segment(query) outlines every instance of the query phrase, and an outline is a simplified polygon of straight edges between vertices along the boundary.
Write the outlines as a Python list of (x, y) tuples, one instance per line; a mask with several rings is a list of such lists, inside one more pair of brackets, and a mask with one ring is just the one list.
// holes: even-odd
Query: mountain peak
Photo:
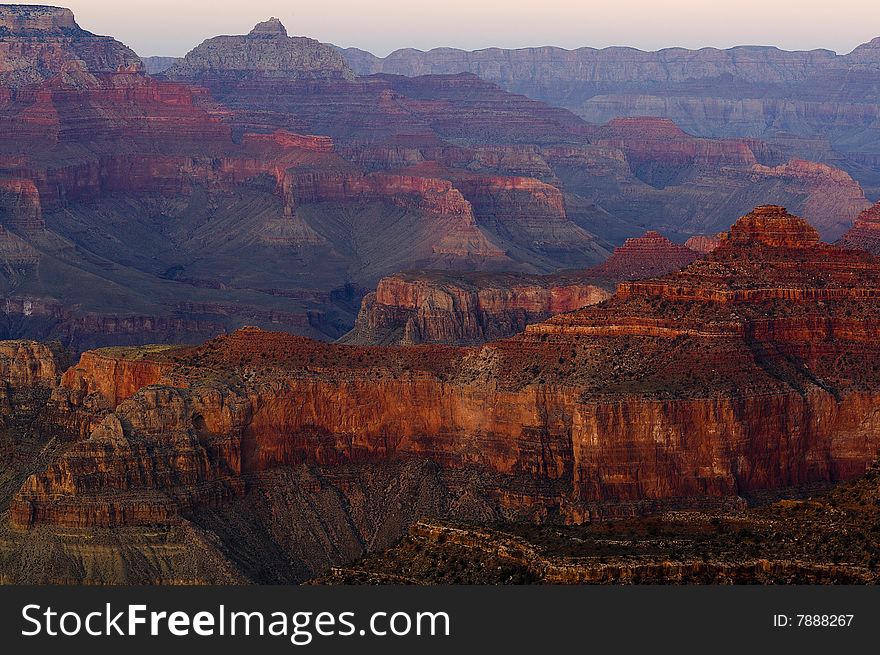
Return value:
[(258, 23), (252, 30), (248, 36), (288, 36), (287, 30), (280, 20), (275, 17), (271, 17), (266, 21)]

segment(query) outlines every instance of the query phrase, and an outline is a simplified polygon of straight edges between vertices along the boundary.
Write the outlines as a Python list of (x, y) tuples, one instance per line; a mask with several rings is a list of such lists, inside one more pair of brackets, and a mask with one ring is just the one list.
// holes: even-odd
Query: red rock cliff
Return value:
[[(435, 346), (384, 349), (335, 346), (248, 329), (199, 347), (144, 355), (167, 368), (163, 378), (174, 387), (145, 387), (125, 401), (80, 446), (29, 479), (13, 502), (12, 521), (19, 527), (42, 521), (71, 525), (100, 525), (171, 520), (195, 504), (227, 502), (238, 474), (301, 463), (331, 466), (347, 461), (379, 461), (410, 456), (429, 457), (447, 470), (480, 470), (503, 506), (539, 516), (554, 510), (575, 521), (606, 512), (626, 512), (670, 502), (689, 504), (758, 490), (854, 477), (863, 473), (880, 445), (877, 419), (880, 324), (874, 306), (880, 299), (880, 261), (864, 253), (818, 244), (811, 226), (778, 207), (763, 207), (740, 220), (717, 250), (683, 270), (652, 282), (633, 282), (614, 299), (528, 327), (523, 337), (467, 350)], [(161, 513), (135, 507), (139, 500), (161, 490)], [(164, 455), (178, 437), (185, 435), (187, 456), (174, 460)], [(139, 475), (120, 474), (134, 456)], [(89, 388), (118, 389), (118, 383), (95, 382)]]

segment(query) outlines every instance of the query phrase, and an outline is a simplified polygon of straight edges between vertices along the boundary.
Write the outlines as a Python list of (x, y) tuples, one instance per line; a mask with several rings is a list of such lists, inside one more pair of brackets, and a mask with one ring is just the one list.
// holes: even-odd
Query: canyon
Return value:
[[(867, 473), (880, 448), (876, 421), (878, 365), (876, 303), (880, 295), (880, 261), (866, 252), (823, 244), (815, 228), (778, 206), (760, 206), (737, 221), (712, 252), (678, 271), (650, 280), (624, 281), (611, 299), (528, 326), (522, 335), (467, 348), (439, 345), (388, 348), (335, 345), (250, 327), (194, 347), (167, 346), (111, 348), (88, 352), (64, 373), (39, 344), (4, 346), (23, 360), (2, 369), (17, 386), (44, 385), (50, 391), (31, 426), (41, 425), (34, 437), (13, 440), (10, 477), (20, 483), (8, 499), (7, 525), (0, 532), (0, 560), (9, 579), (63, 579), (65, 564), (51, 557), (35, 572), (23, 569), (26, 549), (60, 548), (77, 562), (122, 548), (121, 557), (135, 557), (147, 538), (167, 540), (170, 552), (182, 553), (184, 540), (215, 545), (206, 561), (224, 561), (209, 579), (305, 579), (371, 551), (389, 547), (419, 518), (488, 522), (529, 520), (573, 524), (666, 511), (725, 511), (743, 506), (744, 498), (785, 489), (857, 479)], [(100, 549), (78, 554), (65, 539), (80, 533), (100, 535)], [(290, 536), (304, 533), (323, 541), (318, 556)], [(138, 536), (122, 546), (107, 542), (119, 529)], [(139, 573), (153, 580), (162, 564), (161, 557)], [(184, 578), (209, 575), (189, 561)], [(328, 507), (319, 528), (309, 508)], [(296, 571), (277, 563), (299, 561)]]
[[(644, 117), (590, 124), (566, 109), (516, 95), (470, 73), (409, 77), (379, 73), (364, 76), (333, 46), (291, 35), (277, 18), (265, 21), (246, 34), (210, 38), (167, 68), (146, 66), (123, 43), (80, 29), (69, 9), (0, 6), (0, 128), (0, 285), (4, 298), (0, 337), (59, 341), (76, 353), (98, 346), (199, 341), (249, 325), (327, 340), (342, 338), (356, 325), (360, 305), (384, 278), (405, 271), (440, 270), (453, 277), (488, 274), (537, 276), (527, 284), (553, 288), (538, 277), (594, 267), (627, 239), (654, 228), (676, 241), (725, 229), (731, 217), (765, 201), (787, 205), (813, 222), (827, 239), (838, 238), (870, 203), (855, 178), (830, 164), (795, 158), (787, 147), (755, 139), (694, 137), (667, 120)], [(581, 302), (580, 296), (547, 308), (511, 306), (504, 329), (443, 328), (451, 340), (468, 343), (507, 334)], [(586, 290), (587, 302), (601, 297)]]
[(408, 76), (471, 73), (508, 90), (569, 109), (591, 122), (600, 123), (626, 116), (667, 117), (692, 134), (709, 137), (761, 138), (791, 150), (797, 156), (821, 161), (846, 169), (875, 195), (880, 187), (877, 171), (878, 141), (878, 98), (875, 78), (880, 59), (879, 37), (841, 56), (829, 50), (791, 52), (768, 46), (743, 46), (727, 49), (705, 48), (697, 50), (671, 48), (650, 52), (625, 47), (564, 49), (544, 47), (510, 50), (491, 48), (471, 52), (442, 47), (425, 52), (404, 48), (382, 58), (352, 47), (342, 51), (353, 70), (361, 75), (384, 73)]
[(760, 506), (697, 511), (672, 511), (646, 518), (600, 522), (576, 526), (509, 524), (480, 525), (474, 523), (427, 520), (416, 522), (405, 537), (392, 548), (366, 555), (350, 565), (332, 568), (330, 573), (315, 580), (314, 584), (816, 584), (874, 584), (877, 580), (877, 537), (873, 528), (877, 521), (878, 469), (876, 462), (864, 477), (831, 490), (815, 488), (799, 496)]
[(647, 53), (625, 48), (396, 52), (383, 59), (295, 35), (274, 17), (245, 33), (210, 37), (182, 58), (140, 58), (123, 43), (82, 29), (69, 9), (0, 4), (0, 584), (122, 584), (377, 583), (875, 582), (880, 368), (880, 156), (876, 140), (878, 41), (844, 55), (753, 47)]

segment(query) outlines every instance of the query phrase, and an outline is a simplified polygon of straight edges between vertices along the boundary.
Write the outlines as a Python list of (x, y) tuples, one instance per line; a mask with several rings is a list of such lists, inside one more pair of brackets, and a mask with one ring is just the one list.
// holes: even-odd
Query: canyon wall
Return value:
[(343, 337), (339, 342), (348, 344), (377, 345), (432, 343), (460, 344), (479, 343), (512, 335), (522, 331), (526, 325), (543, 320), (557, 313), (571, 311), (606, 299), (610, 294), (601, 281), (578, 275), (534, 276), (507, 274), (459, 275), (427, 272), (389, 276), (380, 280), (376, 292), (365, 296), (353, 331)]
[(518, 334), (529, 324), (537, 323), (557, 314), (573, 311), (606, 300), (618, 281), (659, 276), (682, 268), (701, 256), (695, 251), (670, 241), (653, 230), (640, 237), (629, 239), (601, 264), (590, 269), (543, 276), (500, 274), (403, 273), (381, 279), (375, 292), (364, 297), (354, 330), (343, 337), (341, 343), (367, 345), (413, 344), (423, 343), (474, 344)]
[(826, 139), (822, 159), (828, 163), (837, 162), (876, 193), (878, 182), (876, 167), (865, 166), (877, 152), (876, 123), (880, 106), (873, 81), (880, 59), (880, 37), (858, 47), (849, 54), (838, 55), (829, 50), (791, 52), (768, 46), (742, 46), (724, 50), (668, 48), (650, 53), (626, 47), (565, 49), (549, 47), (510, 50), (491, 48), (470, 52), (443, 47), (424, 52), (411, 49), (398, 50), (383, 58), (352, 48), (341, 51), (357, 74), (437, 75), (471, 72), (510, 91), (570, 109), (592, 123), (603, 123), (619, 117), (661, 117), (670, 119), (690, 133), (708, 137), (761, 137), (794, 146), (794, 155), (803, 158), (813, 149), (813, 139)]
[(837, 243), (842, 247), (863, 249), (876, 255), (880, 253), (880, 202), (860, 214), (851, 227), (841, 238)]
[(0, 9), (0, 60), (3, 64), (0, 68), (0, 86), (14, 89), (42, 81), (63, 72), (72, 65), (94, 72), (114, 72), (120, 69), (142, 69), (142, 63), (135, 53), (111, 37), (97, 36), (80, 28), (75, 21), (73, 13), (66, 8), (19, 5), (2, 5)]
[[(778, 207), (766, 206), (740, 219), (716, 250), (686, 268), (651, 282), (629, 282), (610, 300), (527, 327), (524, 336), (472, 348), (429, 346), (384, 349), (331, 345), (249, 328), (193, 348), (108, 350), (84, 356), (53, 395), (58, 415), (89, 415), (91, 433), (23, 484), (11, 503), (11, 524), (20, 528), (42, 523), (84, 527), (180, 521), (202, 508), (223, 507), (244, 492), (240, 484), (249, 475), (289, 466), (332, 467), (413, 459), (433, 461), (445, 472), (478, 472), (487, 481), (482, 492), (510, 516), (559, 517), (574, 523), (605, 515), (627, 515), (670, 504), (680, 506), (765, 490), (861, 476), (878, 451), (876, 372), (878, 322), (871, 307), (880, 297), (880, 263), (869, 254), (821, 244), (815, 229)], [(732, 279), (742, 292), (724, 297)]]

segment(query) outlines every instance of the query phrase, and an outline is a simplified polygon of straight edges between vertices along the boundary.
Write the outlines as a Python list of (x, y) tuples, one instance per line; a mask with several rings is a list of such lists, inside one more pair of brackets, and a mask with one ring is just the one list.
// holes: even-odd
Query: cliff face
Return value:
[(841, 238), (838, 243), (841, 247), (862, 249), (874, 254), (880, 254), (880, 202), (860, 214), (852, 226)]
[(66, 362), (66, 358), (62, 350), (56, 345), (47, 345), (30, 341), (2, 341), (0, 345), (0, 378), (8, 389), (22, 389), (33, 388), (52, 389), (56, 387)]
[(369, 345), (410, 344), (427, 343), (474, 344), (518, 334), (529, 324), (537, 323), (557, 314), (573, 311), (605, 300), (618, 281), (658, 276), (685, 267), (701, 255), (695, 251), (672, 242), (656, 232), (650, 231), (643, 236), (628, 240), (603, 263), (588, 270), (544, 276), (534, 276), (502, 274), (454, 275), (435, 272), (397, 274), (380, 280), (376, 292), (364, 297), (354, 330), (341, 339), (341, 343)]
[(493, 48), (469, 52), (444, 47), (425, 52), (404, 48), (382, 59), (354, 48), (341, 51), (358, 75), (382, 73), (410, 76), (470, 72), (512, 91), (574, 111), (592, 123), (602, 123), (622, 116), (669, 118), (689, 133), (707, 137), (758, 137), (774, 139), (783, 134), (805, 137), (792, 154), (806, 159), (810, 138), (829, 134), (834, 153), (827, 146), (824, 156), (829, 162), (843, 158), (843, 166), (864, 183), (877, 187), (876, 169), (866, 168), (865, 152), (872, 151), (876, 138), (871, 127), (878, 118), (877, 94), (873, 79), (879, 59), (876, 39), (843, 56), (827, 50), (788, 52), (771, 47), (749, 46), (721, 50), (708, 48), (693, 51), (673, 47), (649, 53), (631, 48), (580, 48), (572, 51), (553, 47), (506, 50)]
[(245, 79), (249, 77), (292, 79), (353, 79), (354, 75), (341, 55), (332, 47), (304, 37), (289, 37), (286, 29), (276, 17), (257, 25), (247, 36), (219, 36), (207, 40), (163, 72), (168, 78), (184, 80), (204, 76), (235, 80)]
[(72, 11), (64, 8), (20, 5), (0, 5), (0, 60), (3, 64), (0, 68), (0, 86), (16, 88), (39, 82), (62, 72), (71, 65), (93, 72), (114, 72), (120, 69), (141, 69), (142, 63), (135, 53), (122, 44), (109, 37), (96, 36), (80, 28), (75, 21)]
[(647, 52), (621, 47), (601, 49), (583, 48), (572, 50), (551, 47), (508, 50), (493, 48), (470, 52), (451, 48), (439, 48), (426, 52), (409, 49), (397, 50), (382, 60), (355, 48), (343, 51), (359, 74), (386, 73), (412, 76), (430, 74), (445, 74), (466, 71), (506, 85), (523, 82), (543, 76), (550, 81), (593, 82), (650, 82), (664, 80), (675, 83), (697, 80), (713, 79), (727, 75), (740, 79), (768, 82), (800, 81), (811, 68), (826, 65), (838, 58), (830, 51), (788, 52), (769, 47), (736, 47), (728, 50), (705, 48), (695, 52), (680, 48), (670, 48), (655, 52)]
[(540, 321), (558, 313), (570, 311), (605, 300), (611, 294), (600, 282), (585, 275), (568, 275), (534, 276), (510, 274), (448, 274), (427, 272), (418, 274), (399, 274), (381, 279), (375, 292), (365, 296), (353, 331), (342, 338), (341, 343), (367, 345), (414, 344), (425, 343), (473, 344), (513, 335), (523, 330), (526, 325)]
[[(12, 524), (21, 527), (42, 523), (87, 527), (177, 521), (203, 508), (221, 508), (243, 494), (240, 477), (288, 466), (332, 467), (413, 458), (432, 461), (448, 473), (477, 472), (486, 483), (482, 494), (509, 515), (543, 517), (558, 514), (573, 522), (667, 505), (688, 505), (770, 489), (852, 478), (862, 474), (877, 452), (877, 322), (873, 305), (880, 293), (880, 263), (866, 253), (821, 244), (814, 228), (779, 207), (765, 206), (740, 219), (715, 251), (679, 272), (655, 280), (623, 283), (613, 299), (527, 327), (524, 336), (471, 349), (430, 346), (386, 349), (328, 345), (284, 335), (246, 329), (195, 348), (91, 354), (64, 379), (55, 398), (66, 397), (66, 414), (98, 412), (89, 437), (28, 479), (12, 502)], [(143, 500), (159, 493), (163, 499), (153, 507)]]

